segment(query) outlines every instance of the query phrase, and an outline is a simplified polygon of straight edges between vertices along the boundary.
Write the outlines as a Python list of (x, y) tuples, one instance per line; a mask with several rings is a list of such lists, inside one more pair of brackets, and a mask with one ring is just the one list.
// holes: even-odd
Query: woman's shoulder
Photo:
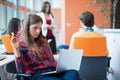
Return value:
[(27, 48), (27, 46), (25, 42), (21, 40), (19, 43), (19, 47), (22, 48)]
[(49, 46), (49, 44), (46, 38), (43, 38), (43, 44), (39, 46), (42, 48), (47, 49)]
[(43, 16), (45, 14), (42, 12), (37, 12), (36, 15)]

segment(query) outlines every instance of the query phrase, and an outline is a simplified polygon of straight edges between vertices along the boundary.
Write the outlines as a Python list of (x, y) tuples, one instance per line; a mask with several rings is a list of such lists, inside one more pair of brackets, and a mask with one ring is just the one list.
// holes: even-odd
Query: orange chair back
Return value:
[(6, 52), (9, 53), (13, 53), (13, 49), (11, 43), (11, 36), (7, 34), (5, 35), (1, 35), (2, 39), (2, 41), (6, 49)]
[(81, 35), (77, 37), (75, 37), (74, 41), (75, 39), (74, 44), (74, 49), (83, 49), (84, 51), (83, 56), (90, 56), (88, 57), (93, 56), (91, 57), (96, 56), (107, 56), (107, 51), (106, 42), (106, 38), (105, 37), (100, 35), (101, 34), (97, 34), (96, 32), (83, 32), (83, 35)]

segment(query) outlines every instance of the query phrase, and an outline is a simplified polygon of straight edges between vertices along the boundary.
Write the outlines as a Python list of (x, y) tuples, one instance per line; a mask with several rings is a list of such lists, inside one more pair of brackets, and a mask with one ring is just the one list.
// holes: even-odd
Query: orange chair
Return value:
[(82, 32), (79, 34), (80, 33), (76, 34), (76, 37), (75, 35), (74, 39), (72, 43), (72, 48), (69, 49), (83, 49), (84, 51), (83, 56), (93, 57), (98, 56), (107, 56), (108, 54), (107, 53), (106, 38), (98, 33), (94, 32)]
[(1, 35), (3, 44), (4, 44), (6, 51), (6, 53), (11, 54), (9, 53), (13, 53), (13, 49), (11, 45), (11, 36), (7, 34), (5, 35)]
[(106, 38), (100, 34), (95, 32), (78, 32), (74, 34), (71, 41), (69, 48), (70, 49), (83, 49), (83, 55), (81, 64), (79, 72), (80, 76), (81, 79), (90, 80), (107, 80), (107, 67), (106, 65), (108, 64), (107, 61), (108, 60), (107, 55), (108, 55), (107, 53)]

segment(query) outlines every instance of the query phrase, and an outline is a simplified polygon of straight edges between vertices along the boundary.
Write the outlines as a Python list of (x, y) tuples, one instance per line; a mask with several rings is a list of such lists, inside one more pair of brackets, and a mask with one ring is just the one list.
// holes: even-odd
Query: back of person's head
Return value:
[(46, 8), (49, 7), (49, 9), (48, 13), (51, 14), (51, 6), (49, 2), (47, 1), (45, 1), (42, 6), (41, 12), (45, 12), (44, 13), (46, 12)]
[[(31, 39), (31, 36), (29, 31), (32, 24), (33, 25), (39, 23), (41, 23), (42, 25), (43, 22), (41, 17), (37, 15), (33, 14), (30, 14), (26, 16), (23, 22), (23, 26), (21, 32), (22, 30), (21, 35), (22, 33), (21, 39), (27, 43), (29, 45), (33, 43)], [(43, 36), (42, 35), (42, 31), (41, 31), (38, 37), (34, 40), (37, 42), (35, 43), (42, 44), (42, 40)]]
[(83, 12), (79, 17), (79, 18), (83, 24), (87, 27), (93, 27), (94, 23), (94, 16), (91, 12), (87, 11), (85, 12)]
[(11, 35), (11, 31), (12, 32), (16, 35), (20, 29), (21, 28), (20, 23), (20, 19), (18, 18), (12, 18), (9, 22), (8, 27), (7, 34)]

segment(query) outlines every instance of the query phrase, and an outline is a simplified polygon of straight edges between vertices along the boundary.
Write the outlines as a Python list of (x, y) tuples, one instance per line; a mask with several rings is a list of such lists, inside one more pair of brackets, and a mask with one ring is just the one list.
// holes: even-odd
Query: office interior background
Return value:
[[(56, 24), (56, 27), (54, 31), (55, 37), (56, 37), (57, 47), (62, 44), (69, 45), (71, 37), (74, 32), (78, 31), (81, 26), (78, 18), (81, 13), (85, 11), (90, 11), (94, 14), (95, 18), (95, 23), (99, 28), (106, 29), (112, 29), (117, 31), (117, 34), (114, 34), (118, 36), (116, 37), (114, 37), (115, 39), (120, 40), (120, 37), (118, 37), (119, 33), (120, 34), (119, 28), (120, 28), (120, 9), (119, 11), (120, 5), (120, 1), (118, 0), (81, 0), (0, 0), (0, 20), (1, 18), (0, 25), (0, 34), (4, 34), (6, 32), (9, 20), (14, 17), (19, 17), (22, 21), (26, 15), (32, 13), (36, 13), (40, 12), (42, 4), (44, 1), (48, 1), (50, 2), (52, 7), (52, 11), (54, 15)], [(114, 48), (112, 47), (116, 48), (110, 52), (115, 52), (117, 53), (116, 54), (111, 56), (113, 56), (113, 59), (116, 58), (114, 61), (111, 62), (111, 64), (115, 68), (115, 73), (110, 76), (109, 80), (120, 80), (120, 76), (119, 78), (120, 72), (120, 61), (119, 59), (120, 55), (118, 54), (117, 54), (119, 52), (118, 45), (120, 43), (116, 43), (114, 46), (110, 45), (111, 47), (109, 48)], [(108, 44), (112, 43), (108, 40), (109, 43)], [(116, 55), (117, 57), (117, 58), (115, 57)], [(112, 62), (114, 63), (113, 65)], [(114, 51), (115, 50), (117, 51)]]

